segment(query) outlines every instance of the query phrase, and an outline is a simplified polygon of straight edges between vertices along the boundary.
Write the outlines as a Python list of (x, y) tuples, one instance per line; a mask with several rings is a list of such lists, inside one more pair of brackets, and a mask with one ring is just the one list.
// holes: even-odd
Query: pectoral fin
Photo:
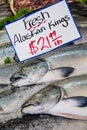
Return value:
[(87, 120), (87, 97), (77, 96), (76, 97), (72, 97), (64, 99), (57, 103), (54, 107), (54, 108), (51, 109), (49, 113), (50, 114), (52, 115), (66, 117), (76, 119)]
[(58, 67), (60, 68), (56, 68), (48, 71), (43, 77), (41, 77), (43, 78), (38, 81), (39, 85), (41, 83), (51, 83), (55, 81), (58, 81), (65, 78), (66, 77), (68, 77), (72, 72), (73, 74), (74, 68), (70, 67)]
[(61, 67), (57, 69), (60, 70), (60, 76), (63, 77), (67, 77), (71, 74), (73, 73), (74, 69), (73, 67)]
[(70, 103), (72, 106), (79, 107), (86, 107), (87, 105), (87, 97), (79, 96), (74, 97), (67, 98), (64, 100), (68, 102), (69, 105)]

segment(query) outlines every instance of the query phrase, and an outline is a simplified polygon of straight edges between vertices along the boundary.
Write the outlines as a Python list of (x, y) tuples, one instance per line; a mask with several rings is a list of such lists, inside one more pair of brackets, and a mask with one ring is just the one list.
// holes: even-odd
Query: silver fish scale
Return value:
[(30, 64), (29, 61), (22, 65), (22, 66), (19, 71), (15, 71), (15, 74), (14, 72), (10, 79), (12, 81), (11, 84), (12, 86), (17, 87), (25, 85), (28, 85), (35, 84), (47, 73), (48, 69), (48, 65), (45, 61), (39, 60), (37, 60), (37, 61), (33, 63), (30, 65), (28, 64)]
[(31, 86), (27, 87), (29, 86), (25, 87), (26, 86), (19, 88), (21, 89), (17, 88), (9, 91), (6, 93), (5, 91), (2, 95), (1, 93), (0, 102), (0, 108), (4, 109), (3, 110), (3, 111), (0, 112), (3, 114), (0, 114), (0, 123), (3, 122), (5, 122), (11, 119), (17, 118), (18, 117), (22, 117), (21, 108), (21, 107), (28, 98), (32, 96), (36, 93), (48, 85), (43, 84), (45, 85), (37, 85), (30, 87)]
[(0, 67), (0, 76), (5, 78), (6, 77), (10, 78), (11, 75), (20, 69), (20, 65), (19, 67), (18, 64), (14, 64), (10, 65), (7, 65)]
[(37, 93), (30, 98), (23, 104), (22, 109), (29, 106), (34, 106), (35, 104), (36, 107), (40, 106), (38, 107), (42, 106), (41, 107), (40, 111), (45, 111), (47, 108), (47, 110), (52, 107), (59, 101), (61, 100), (61, 95), (62, 97), (61, 92), (60, 88), (61, 90), (61, 88), (57, 86), (48, 85), (48, 86)]
[(27, 76), (30, 72), (33, 74), (37, 73), (35, 72), (39, 73), (37, 72), (41, 70), (41, 73), (45, 73), (43, 72), (46, 71), (45, 74), (47, 72), (48, 68), (46, 62), (41, 62), (38, 64), (34, 64), (33, 66), (33, 64), (30, 66), (26, 66), (26, 65), (22, 68), (22, 72)]
[(70, 77), (59, 82), (55, 83), (55, 85), (57, 85), (63, 88), (66, 92), (68, 97), (79, 96), (85, 96), (86, 98), (87, 94), (87, 75), (82, 75), (78, 76)]
[[(41, 58), (47, 61), (49, 68), (52, 69), (59, 67), (65, 67), (63, 66), (68, 67), (69, 66), (70, 68), (73, 64), (74, 66), (74, 62), (76, 65), (75, 61), (78, 62), (79, 60), (80, 59), (85, 58), (86, 60), (87, 54), (87, 45), (86, 44), (82, 45), (84, 44), (78, 44), (80, 45), (76, 45), (72, 46), (73, 45), (69, 46), (65, 46), (67, 45), (61, 47), (61, 48), (56, 49), (55, 51), (51, 51), (50, 53), (43, 56)], [(75, 60), (78, 59), (77, 61)], [(67, 63), (66, 61), (67, 59)]]

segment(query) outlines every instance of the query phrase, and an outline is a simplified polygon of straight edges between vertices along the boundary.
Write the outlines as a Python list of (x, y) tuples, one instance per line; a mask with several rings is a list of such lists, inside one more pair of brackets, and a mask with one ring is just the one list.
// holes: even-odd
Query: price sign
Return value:
[(5, 28), (12, 44), (16, 53), (18, 57), (19, 61), (23, 61), (40, 55), (48, 52), (52, 50), (57, 48), (62, 45), (70, 42), (77, 39), (81, 38), (81, 34), (80, 33), (72, 16), (68, 6), (65, 0), (63, 0), (61, 1), (56, 3), (52, 5), (27, 15), (9, 24), (5, 25)]

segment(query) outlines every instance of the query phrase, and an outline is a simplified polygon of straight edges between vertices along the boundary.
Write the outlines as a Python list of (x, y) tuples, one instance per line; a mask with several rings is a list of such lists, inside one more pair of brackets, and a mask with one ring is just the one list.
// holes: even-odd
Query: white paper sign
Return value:
[(19, 61), (23, 61), (37, 56), (48, 52), (62, 45), (70, 42), (79, 38), (81, 38), (80, 32), (79, 32), (71, 14), (67, 4), (65, 0), (62, 0), (62, 1), (37, 11), (30, 14), (19, 19), (18, 20), (4, 26), (7, 32), (12, 44), (19, 59)]

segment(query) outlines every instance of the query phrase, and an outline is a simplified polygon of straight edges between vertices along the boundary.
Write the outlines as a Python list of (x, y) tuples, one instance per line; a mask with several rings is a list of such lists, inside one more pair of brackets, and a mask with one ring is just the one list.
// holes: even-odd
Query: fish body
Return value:
[(48, 85), (45, 84), (43, 85), (28, 86), (24, 87), (26, 86), (19, 88), (13, 88), (13, 87), (9, 85), (8, 84), (6, 89), (6, 85), (4, 85), (5, 89), (3, 87), (3, 92), (0, 93), (0, 123), (4, 123), (12, 119), (19, 118), (23, 117), (22, 116), (21, 107), (27, 99), (42, 89)]
[[(43, 77), (43, 75), (47, 72), (48, 68), (48, 66), (46, 62), (40, 60), (37, 60), (33, 61), (28, 61), (21, 63), (15, 63), (3, 65), (0, 66), (0, 84), (6, 83), (4, 84), (9, 84), (12, 82), (10, 81), (13, 75), (14, 75), (14, 77), (13, 79), (20, 79), (21, 76), (22, 78), (22, 87), (23, 85), (23, 80), (25, 79), (26, 82), (26, 76), (27, 78), (28, 74), (30, 74), (28, 78), (29, 78), (29, 81), (34, 82), (35, 79)], [(14, 80), (11, 81), (14, 82)], [(15, 74), (16, 72), (17, 74)], [(15, 76), (16, 75), (16, 78)]]
[(50, 110), (48, 113), (52, 115), (65, 117), (75, 119), (87, 120), (87, 97), (83, 97), (75, 96), (77, 97), (72, 97), (64, 99), (58, 103), (51, 109)]
[[(59, 115), (57, 116), (62, 116), (70, 118), (78, 119), (87, 120), (87, 75), (82, 75), (80, 76), (70, 77), (59, 82), (57, 82), (59, 83), (54, 85), (57, 85), (63, 88), (64, 89), (67, 96), (64, 100), (61, 101), (57, 104), (55, 106), (49, 113), (56, 116)], [(65, 107), (62, 107), (63, 106)]]
[[(79, 44), (81, 45), (69, 46), (65, 46), (61, 47), (56, 50), (49, 53), (50, 54), (45, 55), (42, 57), (48, 64), (51, 70), (52, 69), (62, 67), (72, 67), (77, 69), (85, 67), (87, 64), (87, 59), (86, 54), (87, 56), (87, 50), (86, 52), (87, 48), (87, 45)], [(83, 72), (84, 74), (84, 69)]]
[[(48, 54), (41, 57), (42, 59), (43, 60), (31, 64), (31, 67), (29, 62), (22, 64), (22, 68), (20, 64), (14, 65), (10, 65), (5, 68), (4, 67), (0, 67), (1, 71), (0, 72), (0, 77), (6, 79), (11, 80), (11, 81), (12, 86), (17, 86), (19, 87), (24, 85), (28, 85), (36, 83), (51, 82), (53, 82), (55, 80), (60, 80), (65, 78), (66, 77), (70, 77), (80, 75), (87, 74), (87, 45), (85, 44), (83, 44), (78, 45), (68, 46), (62, 47), (56, 50), (51, 52)], [(2, 83), (1, 81), (0, 83)]]
[(35, 84), (43, 77), (45, 77), (43, 76), (47, 73), (48, 69), (48, 65), (45, 61), (41, 60), (38, 62), (38, 61), (33, 64), (33, 62), (30, 66), (28, 63), (24, 64), (24, 66), (17, 72), (16, 72), (10, 77), (11, 85), (17, 87), (28, 85)]
[(44, 66), (43, 70), (42, 67), (39, 69), (35, 68), (35, 69), (32, 74), (31, 68), (33, 68), (28, 66), (29, 71), (28, 72), (27, 70), (28, 74), (29, 75), (25, 76), (25, 70), (23, 75), (23, 72), (21, 75), (20, 72), (18, 72), (14, 74), (13, 73), (13, 77), (12, 75), (10, 79), (11, 81), (11, 85), (14, 87), (20, 87), (24, 85), (24, 86), (26, 85), (39, 84), (48, 83), (48, 84), (55, 81), (63, 79), (66, 77), (68, 77), (74, 70), (74, 68), (70, 67), (62, 67), (51, 70), (49, 70)]
[[(47, 71), (44, 71), (44, 75), (40, 76), (41, 77), (37, 79), (39, 80), (35, 80), (35, 82), (32, 82), (31, 77), (31, 75), (29, 75), (33, 72), (27, 71), (29, 73), (26, 77), (22, 78), (24, 77), (22, 76), (26, 74), (26, 71), (23, 71), (23, 75), (18, 72), (14, 73), (11, 79), (12, 83), (12, 86), (17, 87), (17, 86), (19, 87), (23, 85), (29, 85), (33, 83), (39, 83), (52, 82), (56, 80), (60, 80), (65, 78), (68, 77), (76, 76), (80, 75), (87, 74), (87, 46), (86, 44), (82, 45), (84, 44), (80, 44), (78, 45), (64, 46), (54, 51), (53, 51), (48, 54), (41, 56), (42, 61), (45, 61), (41, 63), (46, 64), (47, 62), (47, 68), (49, 69), (46, 69), (45, 65), (43, 68)], [(33, 79), (39, 75), (40, 70), (36, 69), (35, 73), (34, 73), (35, 77)], [(29, 66), (26, 68), (28, 69), (31, 67)], [(19, 78), (20, 76), (20, 80)], [(31, 83), (30, 81), (31, 79)], [(35, 74), (36, 73), (36, 76)]]
[(20, 70), (21, 65), (16, 63), (12, 64), (9, 64), (0, 66), (0, 84), (6, 83), (4, 84), (10, 84), (10, 78), (12, 74), (13, 76), (13, 72), (14, 73), (19, 70)]
[(41, 84), (39, 83), (47, 83), (51, 84), (53, 82), (58, 81), (64, 79), (69, 76), (74, 72), (74, 68), (70, 67), (62, 67), (54, 69), (48, 71), (42, 78), (42, 79), (37, 82), (37, 83)]
[(7, 84), (3, 84), (5, 83), (1, 84), (0, 85), (0, 94), (10, 90), (11, 88), (11, 86)]
[(56, 86), (50, 85), (47, 86), (47, 87), (37, 93), (26, 101), (22, 107), (23, 110), (21, 111), (25, 113), (28, 112), (29, 114), (46, 113), (44, 112), (48, 111), (55, 106), (56, 103), (59, 102), (59, 101), (62, 97), (63, 93), (62, 89)]
[(66, 92), (68, 97), (81, 96), (85, 96), (86, 98), (87, 94), (87, 75), (82, 75), (80, 76), (70, 77), (61, 81), (57, 83), (54, 83), (54, 84), (63, 88)]
[[(80, 76), (68, 78), (59, 82), (60, 83), (56, 84), (55, 83), (57, 90), (58, 88), (64, 90), (63, 93), (64, 91), (62, 98), (57, 102), (51, 102), (53, 105), (53, 107), (50, 107), (50, 104), (48, 100), (46, 100), (48, 96), (48, 94), (45, 96), (45, 93), (44, 96), (42, 95), (41, 94), (42, 93), (44, 92), (44, 89), (39, 92), (27, 100), (27, 102), (25, 102), (22, 108), (22, 112), (28, 114), (38, 114), (42, 113), (42, 114), (46, 113), (44, 114), (49, 114), (57, 116), (61, 116), (70, 118), (79, 119), (87, 120), (87, 75), (83, 76)], [(54, 90), (53, 87), (51, 91), (46, 90), (46, 94), (47, 93), (51, 93), (50, 94), (49, 100), (51, 100), (51, 94)], [(43, 100), (40, 99), (45, 99), (44, 102), (45, 100), (44, 104), (45, 108), (44, 109), (43, 107)], [(40, 92), (40, 95), (40, 97), (38, 97), (38, 96)], [(47, 109), (46, 108), (48, 107), (47, 106), (51, 108)], [(45, 89), (47, 89), (46, 87)], [(65, 93), (65, 97), (64, 95)], [(37, 104), (36, 102), (37, 100)], [(39, 101), (39, 105), (38, 103)], [(43, 112), (43, 108), (44, 110)]]

